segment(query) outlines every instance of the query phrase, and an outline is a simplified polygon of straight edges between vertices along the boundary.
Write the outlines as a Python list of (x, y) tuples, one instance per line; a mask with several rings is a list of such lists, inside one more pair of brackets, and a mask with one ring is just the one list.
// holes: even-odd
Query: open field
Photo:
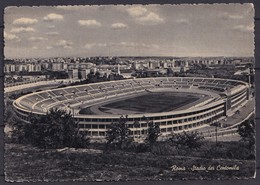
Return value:
[[(210, 151), (211, 147), (215, 148), (214, 141), (207, 146), (199, 151), (191, 152), (184, 150), (180, 153), (164, 153), (158, 154), (151, 152), (147, 152), (139, 153), (131, 151), (121, 151), (115, 150), (104, 152), (101, 146), (87, 149), (71, 149), (59, 151), (53, 149), (47, 150), (43, 150), (32, 147), (28, 145), (10, 144), (5, 144), (5, 162), (6, 180), (11, 181), (58, 181), (62, 180), (67, 181), (74, 180), (81, 181), (85, 180), (89, 181), (112, 180), (140, 180), (173, 179), (177, 180), (186, 179), (217, 179), (244, 178), (253, 177), (255, 166), (255, 161), (244, 159), (241, 151), (245, 152), (245, 148), (240, 148), (237, 153), (234, 148), (243, 146), (231, 144), (219, 146), (217, 151)], [(238, 166), (239, 170), (216, 170), (217, 166), (230, 166), (228, 167)], [(225, 155), (226, 151), (231, 149), (232, 147), (234, 151), (233, 155), (234, 159), (230, 159)], [(185, 170), (173, 171), (171, 167), (174, 165), (181, 167), (185, 167)], [(194, 165), (200, 167), (206, 167), (206, 170), (192, 170)], [(215, 167), (215, 170), (207, 170), (209, 166)]]
[[(122, 100), (111, 102), (112, 103), (102, 104), (99, 108), (99, 110), (106, 113), (123, 110), (131, 112), (140, 113), (148, 113), (167, 112), (181, 107), (188, 104), (196, 101), (200, 99), (199, 95), (197, 95), (189, 93), (184, 93), (164, 92), (158, 92), (154, 93), (149, 93), (134, 97), (128, 98), (126, 98)], [(79, 112), (82, 114), (92, 114), (89, 108), (85, 108), (87, 109), (83, 109)]]

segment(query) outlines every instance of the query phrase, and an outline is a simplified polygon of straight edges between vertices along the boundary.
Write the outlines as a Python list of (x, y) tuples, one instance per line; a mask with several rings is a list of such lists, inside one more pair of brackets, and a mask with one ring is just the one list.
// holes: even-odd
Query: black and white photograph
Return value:
[(57, 182), (80, 181), (148, 181), (171, 180), (213, 180), (252, 179), (256, 177), (255, 122), (255, 97), (254, 18), (255, 14), (254, 5), (249, 3), (234, 4), (186, 4), (110, 5), (10, 6), (5, 8), (4, 17), (4, 145), (4, 162), (5, 182)]

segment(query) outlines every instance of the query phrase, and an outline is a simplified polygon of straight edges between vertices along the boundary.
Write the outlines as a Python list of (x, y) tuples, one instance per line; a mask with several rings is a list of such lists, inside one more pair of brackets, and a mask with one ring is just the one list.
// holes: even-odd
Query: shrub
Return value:
[(255, 156), (254, 151), (250, 150), (246, 147), (247, 145), (247, 143), (241, 142), (222, 142), (217, 145), (213, 142), (206, 142), (206, 143), (202, 148), (201, 146), (200, 153), (201, 157), (212, 158), (216, 158), (235, 159), (250, 160), (254, 159)]
[(184, 131), (183, 133), (175, 134), (170, 138), (170, 140), (177, 148), (181, 148), (184, 147), (188, 149), (197, 149), (201, 147), (203, 143), (204, 137), (199, 134), (200, 133), (194, 132), (186, 132)]
[(145, 143), (139, 143), (136, 148), (135, 152), (138, 153), (143, 153), (149, 151), (149, 146)]

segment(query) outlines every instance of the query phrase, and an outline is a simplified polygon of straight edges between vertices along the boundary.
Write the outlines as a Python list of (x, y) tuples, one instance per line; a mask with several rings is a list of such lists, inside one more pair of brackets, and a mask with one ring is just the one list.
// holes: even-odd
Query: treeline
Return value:
[[(18, 143), (27, 144), (44, 149), (55, 149), (68, 147), (79, 148), (86, 148), (96, 146), (101, 147), (104, 153), (109, 153), (112, 151), (120, 151), (140, 153), (144, 153), (149, 152), (158, 155), (174, 155), (210, 158), (221, 158), (244, 159), (255, 159), (255, 123), (253, 119), (244, 122), (238, 127), (238, 132), (241, 137), (240, 142), (213, 142), (205, 140), (203, 136), (196, 132), (190, 132), (174, 133), (165, 140), (163, 141), (158, 141), (159, 137), (161, 136), (159, 124), (147, 120), (148, 128), (143, 142), (136, 142), (135, 138), (135, 134), (131, 134), (132, 131), (127, 124), (128, 118), (123, 116), (116, 122), (111, 123), (106, 133), (106, 142), (101, 144), (90, 142), (91, 138), (82, 132), (81, 133), (77, 122), (73, 119), (72, 114), (62, 110), (52, 109), (44, 116), (29, 115), (30, 119), (28, 122), (24, 122), (16, 118), (12, 126), (13, 130), (11, 134), (11, 142)], [(139, 122), (133, 122), (134, 128), (139, 128)]]

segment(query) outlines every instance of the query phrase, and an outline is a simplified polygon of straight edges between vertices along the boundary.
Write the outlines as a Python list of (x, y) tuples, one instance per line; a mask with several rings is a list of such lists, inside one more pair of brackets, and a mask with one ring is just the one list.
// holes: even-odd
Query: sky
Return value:
[(4, 52), (5, 58), (27, 58), (38, 57), (42, 58), (53, 57), (80, 57), (103, 56), (164, 56), (187, 57), (223, 56), (226, 57), (254, 56), (254, 9), (252, 4), (239, 4), (187, 5), (130, 5), (126, 6), (122, 5), (86, 6), (51, 6), (29, 7), (6, 7), (4, 18), (5, 23), (4, 36), (5, 43)]

